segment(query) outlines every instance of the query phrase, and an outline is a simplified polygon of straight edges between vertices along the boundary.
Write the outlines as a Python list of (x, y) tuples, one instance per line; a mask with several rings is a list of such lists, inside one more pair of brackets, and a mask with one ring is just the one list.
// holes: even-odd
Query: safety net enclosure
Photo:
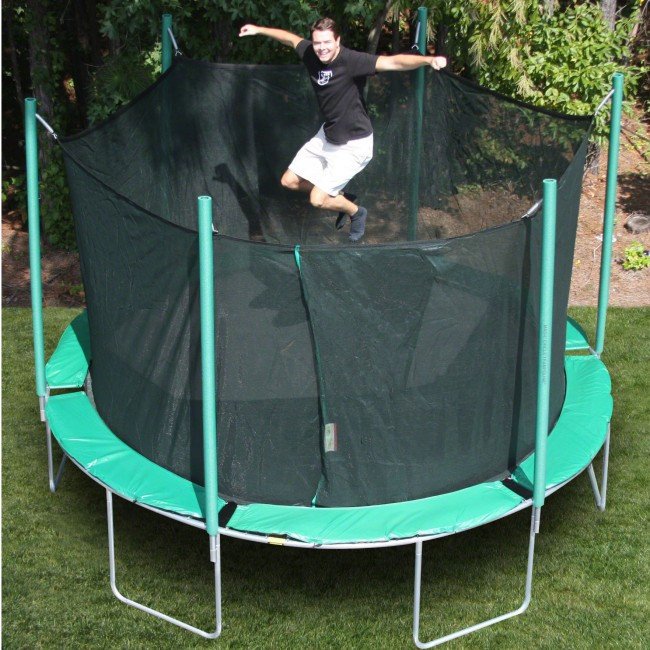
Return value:
[(304, 196), (282, 189), (278, 180), (297, 149), (319, 126), (317, 109), (307, 76), (299, 66), (252, 66), (213, 64), (176, 57), (173, 66), (148, 90), (103, 123), (79, 135), (60, 139), (65, 154), (88, 309), (94, 398), (99, 416), (119, 439), (157, 465), (200, 486), (203, 482), (196, 196), (210, 195), (214, 204), (214, 275), (216, 304), (218, 473), (220, 498), (235, 505), (264, 504), (313, 507), (351, 507), (405, 502), (449, 493), (485, 482), (507, 480), (534, 449), (535, 433), (541, 225), (539, 203), (543, 178), (559, 178), (550, 411), (552, 429), (565, 401), (564, 353), (567, 303), (582, 177), (591, 119), (556, 115), (510, 100), (446, 73), (427, 73), (421, 123), (412, 74), (380, 74), (368, 83), (367, 103), (375, 128), (375, 159), (349, 188), (362, 197), (370, 213), (364, 245), (349, 245), (329, 214), (314, 210)]

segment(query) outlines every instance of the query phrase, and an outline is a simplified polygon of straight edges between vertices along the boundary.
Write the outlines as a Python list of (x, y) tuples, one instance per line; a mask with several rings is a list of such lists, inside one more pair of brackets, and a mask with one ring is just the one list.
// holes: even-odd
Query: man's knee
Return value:
[(318, 208), (322, 208), (325, 202), (328, 195), (324, 192), (318, 188), (314, 187), (310, 193), (310, 202), (313, 207)]
[(281, 179), (281, 184), (284, 188), (292, 190), (298, 190), (300, 185), (300, 178), (295, 174), (289, 170), (286, 170)]

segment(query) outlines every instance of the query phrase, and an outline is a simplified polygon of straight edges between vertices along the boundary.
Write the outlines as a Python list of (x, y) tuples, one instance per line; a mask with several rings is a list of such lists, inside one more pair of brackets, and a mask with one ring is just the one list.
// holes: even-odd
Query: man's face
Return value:
[(312, 34), (312, 42), (314, 50), (320, 61), (325, 64), (329, 63), (338, 55), (340, 48), (340, 37), (336, 38), (331, 30), (315, 30)]

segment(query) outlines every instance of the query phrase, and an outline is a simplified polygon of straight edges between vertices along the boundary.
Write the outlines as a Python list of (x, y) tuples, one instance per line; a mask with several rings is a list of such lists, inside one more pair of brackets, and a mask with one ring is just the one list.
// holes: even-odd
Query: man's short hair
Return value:
[(335, 38), (339, 38), (339, 31), (337, 26), (334, 20), (326, 17), (322, 17), (315, 21), (311, 27), (311, 35), (315, 31), (325, 31), (329, 30), (332, 31)]

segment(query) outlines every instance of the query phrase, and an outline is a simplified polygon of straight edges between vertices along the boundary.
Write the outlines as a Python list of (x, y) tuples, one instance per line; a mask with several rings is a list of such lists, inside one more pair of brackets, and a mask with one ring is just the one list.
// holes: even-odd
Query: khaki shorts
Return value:
[(341, 146), (327, 142), (322, 125), (317, 134), (311, 139), (299, 150), (288, 168), (298, 176), (308, 181), (331, 196), (337, 196), (353, 177), (363, 170), (373, 157), (373, 134), (360, 139), (351, 140)]

